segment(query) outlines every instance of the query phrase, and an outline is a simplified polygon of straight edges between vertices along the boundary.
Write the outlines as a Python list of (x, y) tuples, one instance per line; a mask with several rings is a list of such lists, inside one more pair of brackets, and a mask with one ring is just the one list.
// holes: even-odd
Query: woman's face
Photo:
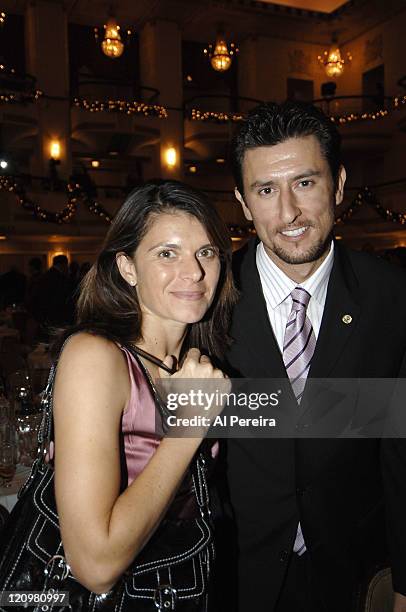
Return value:
[(152, 224), (136, 250), (134, 258), (134, 279), (141, 309), (144, 315), (185, 324), (189, 324), (201, 320), (212, 303), (220, 273), (220, 262), (217, 248), (211, 242), (204, 227), (194, 216), (180, 212), (162, 213), (152, 220)]

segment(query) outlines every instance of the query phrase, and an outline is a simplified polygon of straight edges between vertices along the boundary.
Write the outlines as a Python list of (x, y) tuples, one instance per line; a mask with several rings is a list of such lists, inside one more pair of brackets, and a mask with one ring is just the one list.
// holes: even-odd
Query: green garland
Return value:
[(61, 211), (55, 212), (50, 211), (33, 202), (26, 194), (25, 188), (21, 184), (16, 177), (9, 175), (0, 175), (0, 191), (8, 191), (15, 195), (23, 209), (31, 213), (38, 220), (42, 222), (61, 224), (70, 222), (76, 213), (79, 201), (83, 201), (89, 210), (111, 224), (112, 218), (105, 209), (94, 200), (82, 187), (79, 183), (69, 183), (67, 187), (68, 197), (67, 204)]
[[(67, 188), (68, 197), (66, 206), (59, 212), (51, 212), (34, 203), (26, 194), (25, 189), (17, 177), (13, 175), (0, 175), (0, 191), (7, 191), (13, 193), (17, 198), (22, 208), (32, 213), (37, 220), (44, 222), (60, 224), (70, 222), (76, 213), (79, 202), (83, 202), (89, 211), (103, 219), (109, 224), (113, 219), (109, 214), (85, 189), (79, 182), (68, 183)], [(359, 210), (360, 206), (364, 203), (370, 206), (384, 219), (402, 225), (406, 225), (406, 213), (397, 212), (384, 207), (369, 187), (364, 187), (357, 194), (346, 209), (335, 220), (336, 224), (345, 223)], [(251, 228), (231, 223), (228, 228), (233, 236), (243, 238), (252, 232)]]
[(354, 199), (342, 214), (336, 218), (336, 223), (346, 222), (359, 208), (364, 202), (370, 206), (385, 220), (404, 225), (406, 224), (406, 213), (397, 212), (384, 207), (377, 198), (376, 195), (371, 192), (370, 188), (366, 186), (359, 191)]

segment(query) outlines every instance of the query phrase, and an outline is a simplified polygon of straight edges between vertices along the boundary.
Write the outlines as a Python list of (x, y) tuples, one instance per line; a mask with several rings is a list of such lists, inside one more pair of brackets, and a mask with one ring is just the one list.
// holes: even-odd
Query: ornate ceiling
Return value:
[[(89, 25), (102, 25), (106, 20), (111, 3), (119, 21), (126, 25), (131, 25), (137, 30), (146, 22), (153, 19), (163, 19), (177, 22), (182, 31), (183, 39), (205, 43), (214, 37), (220, 23), (224, 24), (226, 33), (239, 43), (249, 36), (266, 36), (322, 44), (329, 44), (333, 32), (337, 32), (341, 43), (351, 40), (365, 31), (406, 8), (405, 0), (328, 0), (245, 0), (116, 0), (112, 4), (110, 0), (47, 0), (64, 4), (70, 22)], [(22, 14), (29, 0), (2, 0), (2, 9), (9, 13)]]

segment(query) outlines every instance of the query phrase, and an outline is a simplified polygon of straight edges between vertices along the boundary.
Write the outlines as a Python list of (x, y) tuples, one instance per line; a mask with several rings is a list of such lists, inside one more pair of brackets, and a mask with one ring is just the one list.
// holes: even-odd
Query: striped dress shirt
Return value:
[(302, 283), (298, 284), (287, 276), (267, 255), (262, 242), (258, 243), (256, 255), (256, 263), (266, 303), (269, 320), (278, 345), (282, 355), (286, 324), (292, 307), (292, 300), (290, 294), (295, 287), (299, 286), (306, 290), (311, 296), (307, 310), (307, 314), (312, 324), (316, 339), (317, 340), (321, 324), (327, 292), (328, 283), (333, 263), (334, 253), (334, 244), (332, 240), (328, 255), (316, 271)]

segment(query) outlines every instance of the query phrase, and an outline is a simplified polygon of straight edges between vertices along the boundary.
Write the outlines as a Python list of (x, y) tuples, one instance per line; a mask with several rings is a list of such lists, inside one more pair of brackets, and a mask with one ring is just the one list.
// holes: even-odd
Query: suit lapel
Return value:
[(310, 378), (326, 378), (331, 376), (333, 368), (358, 324), (360, 315), (360, 306), (357, 298), (358, 288), (358, 283), (346, 254), (342, 247), (336, 243), (334, 261), (328, 287), (325, 306), (318, 338), (309, 373)]
[[(252, 361), (252, 376), (256, 378), (278, 378), (283, 379), (287, 377), (283, 360), (269, 321), (265, 300), (256, 264), (256, 241), (252, 240), (241, 253), (241, 264), (236, 271), (236, 279), (242, 294), (241, 298), (235, 309), (232, 336), (234, 331), (239, 340), (237, 350), (241, 360), (241, 352), (246, 350), (245, 363)], [(334, 366), (359, 323), (360, 311), (358, 296), (358, 283), (344, 249), (335, 242), (334, 263), (330, 277), (322, 321), (309, 375), (312, 378), (326, 378), (331, 376)]]
[(256, 264), (256, 241), (252, 239), (247, 248), (247, 252), (240, 268), (236, 273), (237, 281), (242, 293), (241, 298), (235, 309), (234, 322), (233, 327), (239, 339), (239, 353), (244, 346), (247, 353), (246, 358), (252, 360), (252, 364), (255, 378), (283, 378), (287, 377), (281, 354), (271, 327), (268, 316), (266, 304)]
[[(334, 368), (360, 322), (361, 310), (358, 295), (358, 283), (345, 251), (339, 244), (335, 243), (334, 263), (330, 277), (323, 316), (318, 338), (309, 373), (310, 379), (334, 378)], [(331, 439), (344, 430), (350, 416), (346, 409), (346, 401), (341, 407), (342, 396), (331, 391), (328, 386), (321, 386), (322, 392), (318, 393), (317, 386), (308, 381), (301, 405), (301, 415), (299, 423), (306, 423), (305, 438), (296, 440), (295, 445), (297, 454), (296, 473), (310, 481), (328, 464), (329, 458), (343, 449), (343, 440)], [(308, 427), (310, 423), (316, 426), (317, 438), (322, 432), (317, 426), (325, 421), (328, 412), (329, 416), (327, 432), (316, 440), (312, 439)]]

